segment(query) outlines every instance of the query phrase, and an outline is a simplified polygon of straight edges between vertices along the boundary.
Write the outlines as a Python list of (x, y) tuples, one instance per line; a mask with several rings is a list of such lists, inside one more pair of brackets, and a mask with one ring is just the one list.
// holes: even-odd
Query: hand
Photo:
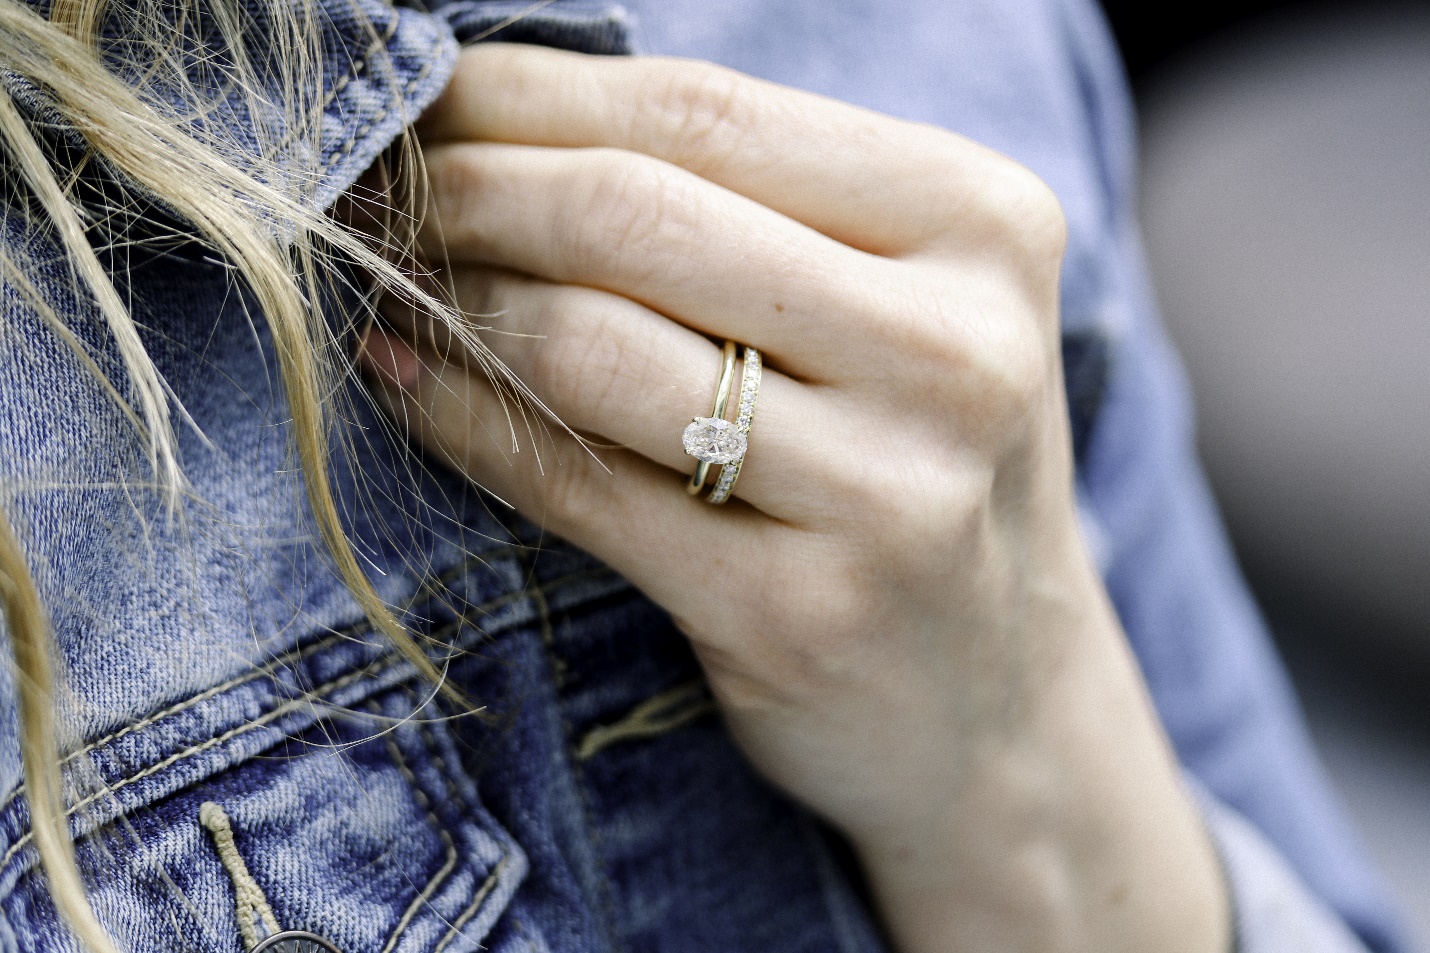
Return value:
[[(467, 50), (448, 92), (421, 122), (431, 192), (420, 244), (445, 270), (462, 310), (498, 330), (480, 338), (567, 425), (625, 450), (513, 445), (504, 406), (470, 351), (435, 323), (389, 307), (394, 333), (371, 335), (365, 352), (382, 400), (424, 446), (532, 518), (602, 558), (667, 609), (691, 640), (735, 737), (762, 772), (846, 832), (860, 854), (890, 929), (904, 950), (1220, 950), (1226, 948), (1226, 908), (1212, 855), (1079, 534), (1059, 358), (1058, 279), (1065, 229), (1055, 197), (1028, 171), (970, 141), (703, 65), (672, 60), (598, 58), (496, 44)], [(683, 492), (693, 466), (679, 439), (693, 416), (708, 415), (721, 357), (715, 338), (756, 345), (767, 357), (747, 458), (731, 504), (718, 508)]]

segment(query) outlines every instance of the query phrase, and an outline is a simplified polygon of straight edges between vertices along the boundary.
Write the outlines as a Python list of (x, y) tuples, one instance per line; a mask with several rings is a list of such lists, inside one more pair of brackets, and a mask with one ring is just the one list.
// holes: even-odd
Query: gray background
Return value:
[(1201, 451), (1246, 568), (1292, 667), (1321, 752), (1342, 797), (1395, 891), (1424, 949), (1430, 949), (1430, 625), (1430, 22), (1427, 7), (1344, 4), (1312, 8), (1285, 4), (1272, 12), (1139, 51), (1124, 19), (1118, 23), (1133, 69), (1143, 126), (1143, 216), (1148, 252), (1167, 322), (1187, 364), (1199, 411)]

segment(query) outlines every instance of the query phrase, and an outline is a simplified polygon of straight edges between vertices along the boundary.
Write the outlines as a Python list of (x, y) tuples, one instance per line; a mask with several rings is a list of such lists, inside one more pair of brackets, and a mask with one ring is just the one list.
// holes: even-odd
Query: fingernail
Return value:
[(421, 367), (420, 360), (411, 346), (398, 337), (378, 329), (371, 329), (360, 346), (357, 357), (361, 366), (384, 383), (408, 392), (416, 390)]

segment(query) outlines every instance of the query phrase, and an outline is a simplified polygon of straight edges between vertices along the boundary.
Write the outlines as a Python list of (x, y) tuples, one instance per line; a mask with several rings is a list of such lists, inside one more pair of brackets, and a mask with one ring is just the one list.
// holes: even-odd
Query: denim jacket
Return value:
[[(63, 685), (60, 704), (71, 825), (96, 912), (124, 950), (237, 952), (273, 931), (312, 931), (344, 953), (878, 951), (885, 945), (846, 849), (833, 834), (755, 775), (726, 734), (691, 652), (665, 614), (595, 560), (549, 537), (393, 440), (361, 398), (348, 400), (333, 467), (341, 513), (380, 592), (415, 631), (455, 648), (449, 677), (482, 711), (460, 716), (371, 632), (316, 544), (291, 452), (271, 341), (252, 301), (202, 246), (148, 225), (164, 213), (148, 208), (104, 252), (143, 330), (145, 342), (192, 421), (178, 428), (182, 463), (195, 492), (175, 514), (153, 493), (131, 425), (10, 282), (0, 288), (0, 487), (54, 621)], [(1115, 56), (1094, 8), (1083, 0), (722, 1), (640, 0), (631, 12), (597, 1), (454, 0), (427, 13), (359, 0), (375, 39), (339, 0), (322, 0), (328, 52), (317, 205), (329, 204), (443, 88), (461, 41), (491, 38), (615, 54), (644, 49), (704, 57), (970, 135), (1028, 164), (1059, 192), (1072, 229), (1064, 286), (1064, 356), (1086, 533), (1227, 867), (1244, 951), (1402, 950), (1376, 883), (1326, 793), (1283, 676), (1233, 565), (1191, 454), (1185, 391), (1150, 301), (1133, 226), (1129, 108)], [(21, 778), (12, 672), (0, 666), (0, 951), (74, 950), (39, 876)], [(118, 361), (91, 304), (76, 297), (50, 237), (27, 226), (10, 191), (4, 239), (35, 263), (31, 277), (105, 369)], [(26, 82), (0, 74), (18, 103), (60, 148), (84, 148)], [(227, 854), (202, 814), (219, 806), (232, 836)], [(237, 101), (207, 119), (241, 128), (253, 119)]]

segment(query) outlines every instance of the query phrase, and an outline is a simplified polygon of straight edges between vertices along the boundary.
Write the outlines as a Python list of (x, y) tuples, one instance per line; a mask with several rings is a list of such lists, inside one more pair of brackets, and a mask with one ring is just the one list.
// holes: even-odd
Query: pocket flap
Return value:
[[(463, 768), (444, 717), (414, 691), (411, 668), (382, 643), (346, 632), (313, 642), (267, 665), (100, 739), (68, 758), (67, 775), (81, 790), (71, 820), (79, 859), (97, 915), (126, 953), (169, 953), (176, 949), (244, 953), (240, 890), (259, 890), (276, 929), (309, 931), (330, 941), (343, 953), (469, 953), (479, 948), (528, 871), (521, 847), (481, 803), (476, 786)], [(58, 921), (31, 842), (25, 798), (14, 794), (0, 806), (0, 949), (34, 951), (79, 949)], [(522, 622), (532, 611), (525, 599), (507, 595), (482, 605), (482, 636)], [(227, 817), (238, 862), (223, 856), (200, 814), (210, 801)], [(465, 621), (450, 618), (427, 633), (460, 645), (481, 637)]]

